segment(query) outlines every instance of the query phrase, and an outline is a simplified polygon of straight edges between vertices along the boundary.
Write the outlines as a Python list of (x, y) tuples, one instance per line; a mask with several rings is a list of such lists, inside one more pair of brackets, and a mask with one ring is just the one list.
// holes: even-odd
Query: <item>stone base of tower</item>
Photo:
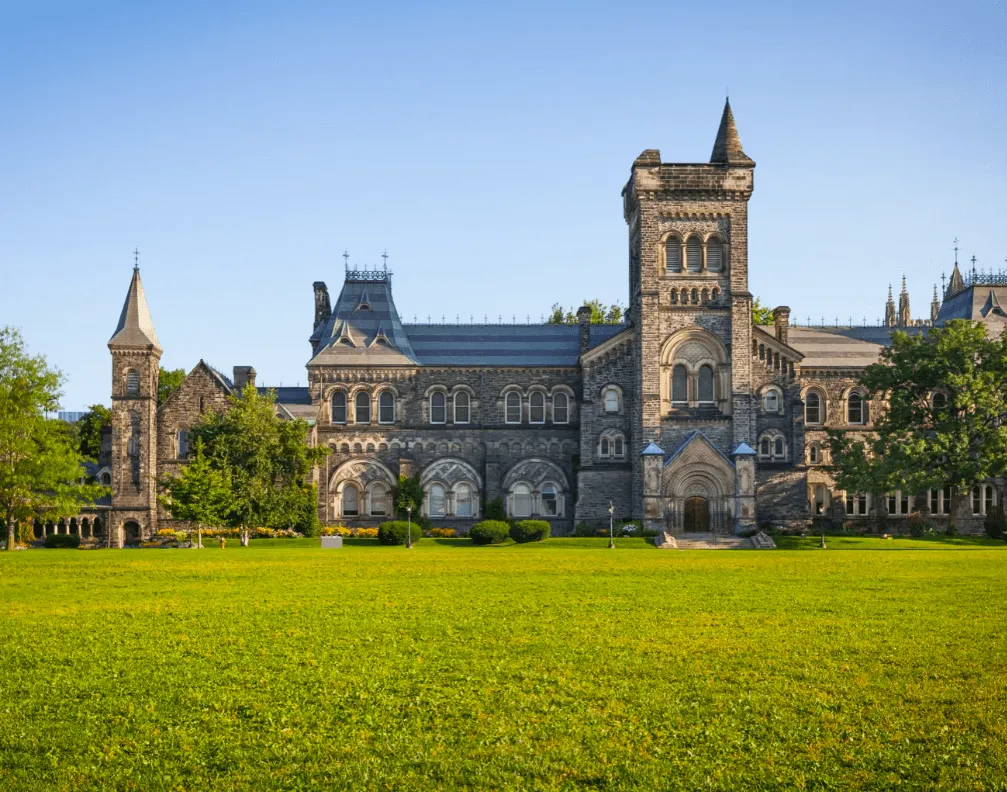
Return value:
[(120, 548), (152, 539), (157, 534), (157, 515), (153, 510), (141, 509), (113, 509), (109, 516), (108, 537), (109, 547)]

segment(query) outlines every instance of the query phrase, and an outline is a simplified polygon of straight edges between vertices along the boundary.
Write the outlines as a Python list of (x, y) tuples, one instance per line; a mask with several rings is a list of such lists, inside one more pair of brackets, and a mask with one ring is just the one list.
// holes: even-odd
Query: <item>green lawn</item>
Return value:
[(1007, 546), (986, 542), (832, 537), (824, 552), (811, 537), (781, 539), (778, 551), (658, 551), (641, 540), (621, 540), (613, 553), (602, 539), (557, 539), (535, 546), (473, 547), (465, 540), (424, 540), (412, 551), (363, 543), (324, 552), (312, 541), (280, 540), (221, 550), (34, 551), (0, 555), (0, 658), (0, 788), (21, 790), (516, 789), (1007, 789)]

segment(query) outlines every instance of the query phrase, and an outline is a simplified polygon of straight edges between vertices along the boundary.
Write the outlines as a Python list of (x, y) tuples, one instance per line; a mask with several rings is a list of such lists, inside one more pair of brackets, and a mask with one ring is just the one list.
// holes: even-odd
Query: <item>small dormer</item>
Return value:
[(358, 302), (353, 311), (371, 311), (372, 309), (371, 303), (367, 292), (365, 289), (361, 294)]

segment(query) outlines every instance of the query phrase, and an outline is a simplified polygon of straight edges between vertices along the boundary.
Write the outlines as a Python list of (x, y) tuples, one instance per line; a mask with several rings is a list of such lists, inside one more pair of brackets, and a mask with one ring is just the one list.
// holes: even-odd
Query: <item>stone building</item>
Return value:
[[(633, 162), (622, 195), (629, 242), (627, 319), (622, 325), (590, 325), (590, 310), (580, 309), (577, 325), (411, 324), (400, 321), (388, 270), (348, 270), (334, 304), (324, 283), (316, 282), (306, 387), (276, 387), (278, 413), (308, 422), (310, 442), (333, 450), (316, 472), (319, 518), (326, 524), (376, 524), (392, 515), (392, 492), (399, 476), (418, 474), (425, 491), (424, 512), (435, 524), (465, 529), (480, 518), (489, 502), (500, 499), (510, 516), (548, 519), (556, 533), (571, 532), (578, 522), (607, 524), (610, 513), (674, 532), (735, 532), (766, 522), (785, 525), (840, 508), (854, 519), (886, 509), (899, 516), (918, 504), (896, 492), (879, 505), (864, 495), (836, 492), (821, 466), (827, 461), (826, 427), (868, 433), (878, 409), (857, 384), (858, 374), (876, 359), (895, 328), (917, 332), (925, 325), (912, 320), (904, 284), (897, 311), (890, 294), (884, 324), (870, 327), (792, 327), (789, 307), (776, 307), (774, 326), (754, 325), (748, 281), (748, 203), (753, 193), (755, 162), (744, 153), (729, 103), (723, 113), (709, 163), (668, 164), (656, 150), (646, 150)], [(159, 409), (155, 398), (160, 348), (138, 273), (134, 271), (118, 326), (108, 345), (112, 355), (111, 509), (108, 520), (115, 543), (134, 541), (170, 523), (157, 504), (155, 477), (185, 464), (189, 429), (203, 411), (225, 409), (231, 394), (257, 379), (254, 367), (236, 366), (231, 379), (201, 361)], [(1002, 326), (1007, 287), (962, 278), (957, 266), (942, 303), (931, 307), (931, 323), (965, 315)], [(932, 512), (942, 513), (944, 493), (935, 493)]]

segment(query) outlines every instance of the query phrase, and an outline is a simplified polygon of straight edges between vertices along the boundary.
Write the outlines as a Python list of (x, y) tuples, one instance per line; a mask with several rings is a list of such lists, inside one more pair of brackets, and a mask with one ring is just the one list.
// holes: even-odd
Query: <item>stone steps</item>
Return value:
[[(670, 541), (663, 545), (658, 544), (664, 549), (693, 550), (758, 549), (774, 549), (775, 545), (770, 538), (761, 533), (751, 538), (744, 538), (728, 534), (696, 533), (690, 533), (669, 537)], [(660, 543), (661, 537), (656, 541)]]

